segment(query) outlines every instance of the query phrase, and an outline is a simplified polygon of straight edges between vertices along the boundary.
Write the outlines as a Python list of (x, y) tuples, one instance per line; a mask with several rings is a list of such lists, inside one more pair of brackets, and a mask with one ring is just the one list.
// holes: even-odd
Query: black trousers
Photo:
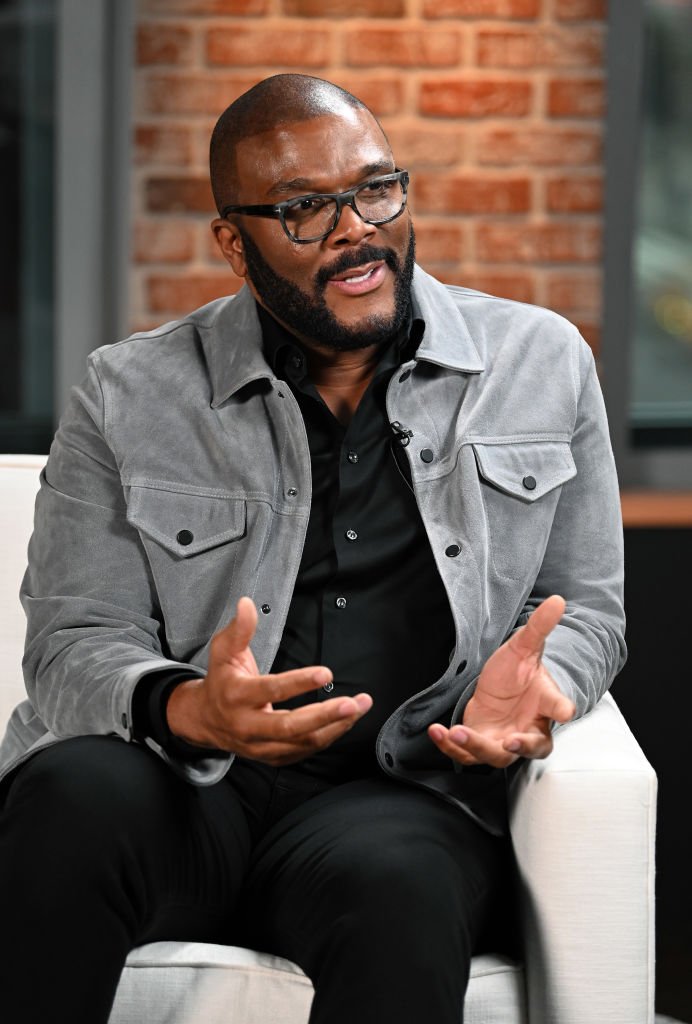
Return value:
[(294, 769), (277, 769), (238, 760), (221, 784), (198, 788), (181, 781), (150, 751), (114, 738), (86, 737), (68, 740), (35, 755), (15, 773), (6, 789), (0, 823), (0, 921), (5, 940), (0, 965), (2, 1016), (10, 1024), (106, 1024), (125, 957), (137, 945), (163, 939), (239, 944), (281, 955), (299, 964), (315, 984), (310, 1024), (417, 1024), (426, 1019), (442, 1024), (461, 1024), (470, 957), (485, 942), (494, 946), (512, 925), (503, 910), (512, 862), (507, 841), (488, 835), (457, 809), (433, 795), (379, 776), (336, 785), (312, 779)]

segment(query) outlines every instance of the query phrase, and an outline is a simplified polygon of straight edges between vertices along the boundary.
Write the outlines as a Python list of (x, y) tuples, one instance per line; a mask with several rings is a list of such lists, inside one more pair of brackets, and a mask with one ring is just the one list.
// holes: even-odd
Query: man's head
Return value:
[[(407, 209), (384, 224), (367, 223), (351, 205), (343, 204), (337, 225), (321, 240), (303, 243), (290, 239), (279, 219), (232, 212), (212, 223), (221, 250), (235, 272), (246, 280), (257, 300), (300, 337), (329, 348), (348, 349), (380, 343), (397, 331), (407, 315), (415, 242)], [(335, 85), (309, 76), (288, 74), (266, 79), (243, 95), (222, 114), (213, 133), (210, 154), (212, 189), (220, 214), (228, 206), (269, 206), (304, 195), (344, 192), (396, 171), (389, 144), (378, 122), (362, 102)], [(369, 212), (369, 191), (355, 196), (356, 207), (371, 221), (383, 218)]]

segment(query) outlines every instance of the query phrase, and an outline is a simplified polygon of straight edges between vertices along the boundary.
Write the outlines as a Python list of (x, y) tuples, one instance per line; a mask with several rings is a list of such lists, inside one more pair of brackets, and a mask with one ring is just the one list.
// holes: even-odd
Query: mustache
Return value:
[(323, 289), (331, 277), (335, 275), (370, 262), (383, 261), (396, 273), (400, 268), (400, 264), (395, 252), (391, 249), (365, 244), (357, 250), (350, 250), (342, 253), (333, 263), (320, 269), (315, 277), (318, 288)]

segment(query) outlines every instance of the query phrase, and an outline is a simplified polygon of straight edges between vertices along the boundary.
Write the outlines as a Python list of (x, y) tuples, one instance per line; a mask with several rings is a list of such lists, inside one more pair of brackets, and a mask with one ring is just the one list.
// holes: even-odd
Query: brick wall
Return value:
[(132, 324), (148, 327), (238, 288), (239, 282), (216, 254), (208, 226), (214, 211), (207, 175), (208, 139), (216, 117), (229, 102), (258, 80), (278, 71), (296, 70), (328, 78), (356, 93), (381, 118), (399, 163), (412, 172), (411, 204), (417, 229), (419, 262), (440, 279), (551, 307), (572, 319), (597, 351), (601, 308), (602, 166), (604, 94), (605, 0), (139, 0), (135, 89), (134, 250)]

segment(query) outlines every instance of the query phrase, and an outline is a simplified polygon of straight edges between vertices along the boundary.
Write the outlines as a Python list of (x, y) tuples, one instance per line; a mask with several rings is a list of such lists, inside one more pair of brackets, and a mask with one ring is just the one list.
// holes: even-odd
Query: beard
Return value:
[[(388, 342), (404, 325), (409, 314), (411, 285), (415, 261), (415, 234), (411, 224), (405, 256), (402, 261), (392, 249), (363, 244), (359, 248), (343, 252), (329, 267), (322, 268), (316, 275), (313, 296), (302, 290), (298, 285), (275, 272), (266, 261), (252, 239), (240, 228), (249, 278), (266, 309), (295, 333), (311, 339), (321, 345), (336, 351), (351, 351)], [(350, 326), (341, 322), (328, 307), (325, 298), (325, 291), (330, 277), (369, 262), (383, 260), (395, 275), (394, 308), (392, 314), (370, 314), (357, 324)]]

